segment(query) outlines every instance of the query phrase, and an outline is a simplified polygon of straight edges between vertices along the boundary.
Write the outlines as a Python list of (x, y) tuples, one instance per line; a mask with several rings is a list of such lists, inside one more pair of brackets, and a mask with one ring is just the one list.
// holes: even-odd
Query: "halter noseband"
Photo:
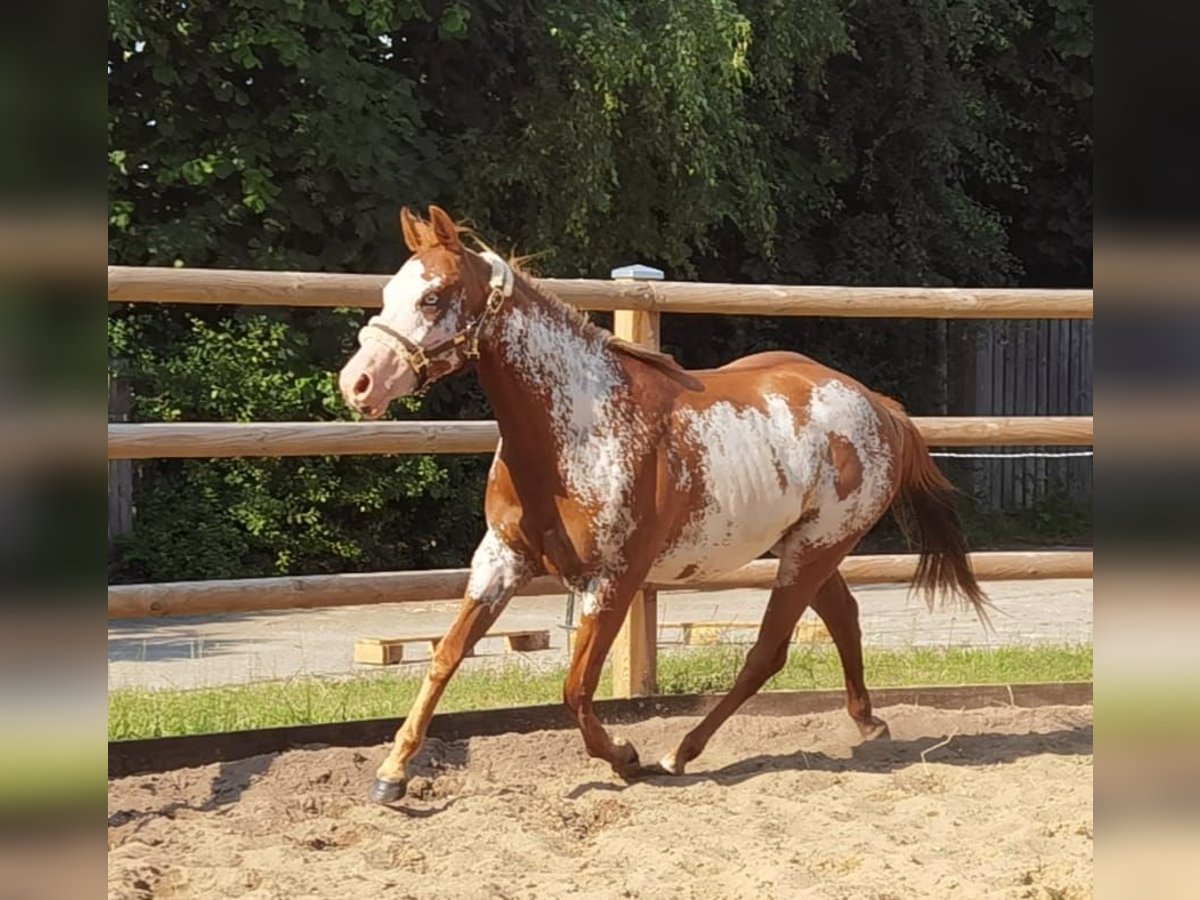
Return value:
[(456, 371), (462, 366), (451, 368), (441, 375), (434, 378), (429, 376), (431, 365), (461, 348), (463, 360), (479, 359), (479, 342), (505, 299), (511, 296), (514, 284), (513, 270), (497, 255), (489, 250), (479, 254), (491, 265), (490, 292), (482, 311), (455, 334), (428, 347), (422, 347), (399, 333), (376, 316), (372, 317), (358, 334), (359, 345), (369, 341), (386, 347), (406, 362), (415, 372), (417, 379), (416, 395), (424, 394), (436, 381)]

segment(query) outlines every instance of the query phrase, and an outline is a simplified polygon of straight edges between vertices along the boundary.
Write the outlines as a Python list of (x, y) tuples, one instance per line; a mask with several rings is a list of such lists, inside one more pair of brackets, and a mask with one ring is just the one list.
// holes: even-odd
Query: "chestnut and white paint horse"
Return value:
[[(759, 353), (712, 371), (686, 372), (669, 357), (622, 342), (539, 289), (495, 255), (465, 249), (454, 221), (440, 208), (430, 207), (428, 222), (402, 210), (402, 230), (412, 256), (383, 290), (383, 310), (360, 331), (360, 348), (340, 372), (339, 385), (347, 404), (370, 417), (382, 415), (392, 399), (420, 391), (433, 381), (473, 364), (498, 419), (501, 438), (488, 478), (485, 509), (488, 529), (473, 557), (466, 597), (456, 620), (438, 646), (421, 691), (373, 785), (371, 799), (387, 803), (404, 795), (407, 763), (419, 749), (437, 701), (463, 658), (526, 580), (544, 573), (555, 575), (583, 597), (581, 622), (563, 699), (578, 720), (587, 750), (625, 778), (649, 771), (682, 774), (724, 720), (785, 664), (791, 631), (807, 606), (822, 616), (842, 658), (850, 713), (867, 739), (887, 731), (873, 713), (863, 680), (858, 608), (837, 568), (844, 557), (894, 503), (910, 511), (922, 552), (914, 584), (932, 595), (955, 594), (982, 614), (986, 601), (972, 574), (950, 484), (935, 466), (918, 431), (897, 404), (804, 356), (788, 352)], [(644, 583), (685, 583), (735, 569), (772, 550), (781, 562), (758, 637), (730, 693), (656, 766), (642, 767), (633, 745), (610, 737), (593, 712), (592, 700), (602, 665), (636, 591)]]

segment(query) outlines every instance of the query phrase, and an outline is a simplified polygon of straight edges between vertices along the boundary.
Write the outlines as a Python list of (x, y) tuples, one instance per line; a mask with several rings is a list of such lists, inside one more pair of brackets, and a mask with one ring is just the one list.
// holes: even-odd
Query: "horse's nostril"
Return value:
[(371, 385), (371, 380), (369, 374), (362, 373), (355, 382), (353, 387), (353, 391), (356, 396), (363, 396), (369, 393)]

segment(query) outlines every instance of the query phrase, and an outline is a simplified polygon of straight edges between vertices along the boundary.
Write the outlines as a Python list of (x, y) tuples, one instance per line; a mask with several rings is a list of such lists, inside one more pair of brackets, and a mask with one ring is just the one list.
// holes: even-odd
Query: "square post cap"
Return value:
[(629, 265), (618, 267), (611, 270), (611, 278), (615, 280), (664, 280), (664, 274), (662, 270), (649, 266), (637, 263)]

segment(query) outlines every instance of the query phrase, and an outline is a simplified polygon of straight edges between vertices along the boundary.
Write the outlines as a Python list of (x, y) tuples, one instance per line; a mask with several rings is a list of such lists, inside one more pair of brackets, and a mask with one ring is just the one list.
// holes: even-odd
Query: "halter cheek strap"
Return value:
[[(399, 333), (377, 316), (372, 317), (360, 331), (358, 337), (360, 345), (369, 342), (380, 344), (405, 361), (415, 372), (417, 379), (416, 394), (421, 395), (434, 383), (463, 367), (465, 361), (479, 359), (479, 342), (506, 299), (511, 296), (514, 285), (513, 271), (499, 256), (489, 250), (480, 254), (491, 266), (492, 272), (489, 281), (490, 292), (483, 308), (479, 315), (471, 319), (455, 334), (428, 347), (422, 347)], [(462, 360), (437, 377), (430, 377), (431, 366), (461, 349)]]

